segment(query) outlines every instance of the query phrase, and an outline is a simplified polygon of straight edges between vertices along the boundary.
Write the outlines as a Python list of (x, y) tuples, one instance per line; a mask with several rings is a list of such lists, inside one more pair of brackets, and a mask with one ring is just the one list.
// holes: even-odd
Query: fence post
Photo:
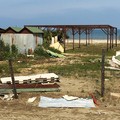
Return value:
[(14, 73), (12, 65), (12, 59), (9, 59), (9, 67), (11, 76), (13, 87), (13, 91), (15, 99), (18, 99), (16, 88), (15, 84)]
[(104, 72), (105, 70), (104, 66), (105, 60), (105, 49), (102, 49), (102, 57), (101, 70), (101, 97), (105, 96), (104, 95), (105, 85), (104, 86), (105, 76)]

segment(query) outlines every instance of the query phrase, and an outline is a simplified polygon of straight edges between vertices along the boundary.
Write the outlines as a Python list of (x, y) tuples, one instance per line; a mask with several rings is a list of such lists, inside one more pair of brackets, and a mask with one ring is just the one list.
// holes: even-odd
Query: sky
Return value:
[(25, 25), (58, 25), (56, 24), (63, 25), (72, 25), (70, 24), (77, 25), (91, 25), (104, 24), (111, 25), (115, 27), (120, 28), (120, 0), (0, 0), (0, 28), (6, 28), (10, 26), (15, 26), (22, 27)]

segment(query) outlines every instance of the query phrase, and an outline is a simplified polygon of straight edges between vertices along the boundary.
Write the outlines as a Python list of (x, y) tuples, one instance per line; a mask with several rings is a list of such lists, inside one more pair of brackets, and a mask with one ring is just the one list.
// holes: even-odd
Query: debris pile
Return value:
[(109, 60), (109, 62), (110, 66), (105, 66), (106, 69), (119, 70), (120, 70), (120, 51), (116, 51), (116, 56), (112, 56), (112, 60)]
[[(50, 91), (48, 92), (55, 91), (60, 91), (59, 87), (61, 87), (56, 83), (59, 82), (59, 78), (58, 75), (57, 75), (54, 73), (47, 73), (45, 74), (30, 75), (28, 76), (17, 76), (13, 77), (15, 78), (15, 85), (18, 93), (25, 92), (37, 92), (42, 91), (46, 92)], [(12, 82), (11, 77), (3, 77), (5, 78), (1, 78), (0, 81), (1, 82), (0, 87), (0, 93), (11, 93), (13, 90), (13, 86)]]

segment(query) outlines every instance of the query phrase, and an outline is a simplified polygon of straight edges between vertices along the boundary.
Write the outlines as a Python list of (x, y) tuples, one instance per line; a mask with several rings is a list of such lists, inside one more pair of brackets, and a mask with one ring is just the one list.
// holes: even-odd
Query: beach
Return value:
[[(88, 41), (87, 39), (87, 43), (94, 44), (108, 43), (107, 42), (107, 38), (106, 40), (104, 39), (91, 39)], [(73, 43), (73, 39), (66, 39), (66, 43)], [(81, 43), (85, 44), (84, 43), (86, 44), (86, 40), (85, 39), (81, 39), (80, 42)], [(74, 43), (79, 43), (79, 39), (74, 39)], [(120, 40), (117, 40), (118, 45), (120, 42)], [(114, 42), (115, 44), (115, 39)], [(110, 41), (109, 42), (110, 44)]]

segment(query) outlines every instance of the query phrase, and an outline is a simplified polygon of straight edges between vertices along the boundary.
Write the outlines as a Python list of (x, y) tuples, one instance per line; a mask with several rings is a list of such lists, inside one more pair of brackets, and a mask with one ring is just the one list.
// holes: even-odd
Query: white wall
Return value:
[(18, 34), (4, 33), (6, 34), (1, 34), (1, 38), (4, 42), (5, 44), (9, 44), (11, 47), (12, 43), (13, 40), (13, 45), (14, 43), (17, 47), (19, 52), (20, 53), (24, 54), (29, 52), (28, 51), (30, 48), (33, 52), (36, 46), (37, 46), (36, 43), (36, 39), (37, 39), (37, 45), (38, 44), (43, 44), (43, 40), (42, 35), (43, 34), (37, 35), (37, 38), (36, 37), (36, 35), (30, 34)]

